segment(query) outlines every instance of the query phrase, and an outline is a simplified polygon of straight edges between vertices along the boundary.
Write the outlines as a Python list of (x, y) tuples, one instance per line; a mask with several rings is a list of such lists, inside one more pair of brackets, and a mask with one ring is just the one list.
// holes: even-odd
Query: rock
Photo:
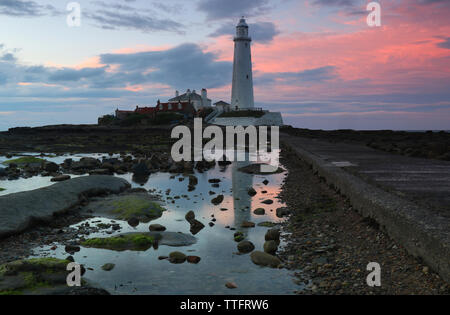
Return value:
[(255, 223), (247, 221), (244, 221), (241, 225), (242, 228), (251, 228), (255, 227)]
[[(256, 163), (258, 164), (251, 164), (241, 168), (239, 168), (239, 171), (249, 174), (258, 175), (265, 175), (276, 174), (284, 172), (285, 170), (280, 167), (276, 168), (273, 167), (268, 164), (260, 163)], [(266, 172), (262, 172), (262, 166), (266, 166), (269, 170), (272, 169), (271, 171)]]
[(8, 174), (5, 168), (0, 168), (0, 177), (6, 177)]
[(211, 200), (212, 203), (217, 206), (218, 205), (222, 203), (224, 199), (224, 196), (222, 195), (218, 195), (217, 197)]
[(150, 248), (155, 242), (155, 237), (152, 235), (144, 233), (129, 233), (127, 234), (123, 234), (107, 238), (94, 238), (85, 240), (80, 244), (84, 247), (91, 248), (110, 249), (108, 250), (123, 251), (127, 250), (136, 251), (144, 251)]
[(242, 241), (238, 243), (237, 247), (239, 252), (244, 253), (248, 253), (252, 252), (255, 248), (254, 244), (252, 242), (248, 241)]
[(267, 231), (265, 235), (265, 240), (268, 241), (272, 240), (277, 241), (281, 240), (280, 239), (280, 230), (278, 229), (271, 229)]
[(48, 172), (53, 173), (58, 171), (60, 167), (59, 166), (59, 165), (53, 162), (45, 162), (43, 166), (43, 169)]
[(269, 200), (265, 200), (261, 203), (266, 204), (268, 205), (273, 204), (273, 200), (267, 199)]
[(75, 245), (66, 245), (65, 247), (65, 251), (70, 254), (72, 254), (76, 252), (79, 252), (80, 251), (80, 247)]
[(251, 259), (254, 264), (262, 266), (266, 266), (274, 268), (277, 268), (281, 263), (280, 259), (275, 256), (269, 254), (264, 252), (258, 251), (253, 251), (251, 254)]
[(19, 233), (29, 228), (35, 223), (41, 221), (48, 222), (54, 219), (54, 214), (60, 213), (69, 208), (75, 207), (80, 204), (80, 196), (89, 192), (92, 196), (105, 192), (118, 193), (129, 187), (129, 183), (123, 179), (110, 176), (85, 176), (58, 183), (44, 188), (23, 192), (0, 196), (0, 200), (2, 219), (0, 222), (0, 238), (13, 234)]
[(139, 225), (139, 223), (140, 223), (138, 218), (134, 217), (130, 218), (127, 222), (131, 227), (135, 227)]
[(219, 183), (222, 181), (219, 179), (209, 179), (208, 182), (211, 183)]
[(264, 185), (268, 185), (269, 183), (270, 182), (266, 179), (262, 182)]
[(277, 226), (277, 223), (266, 221), (264, 222), (258, 223), (257, 225), (261, 227), (272, 227)]
[(189, 178), (189, 186), (196, 186), (198, 183), (198, 178), (196, 176), (192, 175), (190, 175)]
[(147, 223), (153, 220), (160, 218), (165, 210), (154, 197), (145, 192), (146, 193), (126, 193), (116, 196), (110, 196), (93, 201), (90, 202), (89, 207), (90, 209), (94, 209), (94, 214), (108, 218), (126, 221), (133, 220), (135, 225), (135, 219), (142, 223)]
[(264, 252), (268, 253), (269, 254), (274, 255), (276, 252), (278, 248), (278, 243), (276, 241), (272, 240), (265, 242), (263, 248), (264, 246)]
[(195, 219), (194, 219), (189, 223), (191, 224), (190, 231), (193, 235), (195, 235), (197, 234), (205, 227), (204, 224), (199, 221)]
[(190, 222), (195, 219), (195, 213), (193, 211), (189, 211), (185, 216), (185, 219), (189, 222)]
[(83, 157), (85, 158), (81, 158), (81, 160), (77, 162), (72, 162), (71, 164), (71, 168), (74, 170), (87, 170), (94, 169), (100, 166), (101, 162), (98, 160), (94, 158), (88, 157)]
[(200, 262), (201, 258), (197, 256), (187, 256), (187, 258), (186, 259), (188, 263), (194, 264), (198, 264)]
[(254, 214), (257, 215), (265, 215), (265, 209), (262, 208), (258, 208), (254, 210)]
[(110, 263), (106, 263), (108, 264), (104, 264), (101, 268), (103, 269), (101, 270), (107, 271), (111, 271), (113, 268), (114, 270), (115, 264)]
[(136, 176), (147, 176), (151, 173), (145, 162), (141, 162), (133, 166), (132, 171), (133, 175)]
[(276, 208), (276, 213), (277, 217), (281, 218), (290, 214), (290, 212), (287, 207)]
[(112, 175), (112, 172), (108, 169), (96, 169), (89, 171), (89, 175)]
[(237, 288), (237, 285), (233, 282), (228, 282), (224, 285), (229, 289), (233, 289)]
[(251, 186), (248, 190), (248, 194), (253, 197), (254, 196), (257, 194), (256, 190), (252, 187)]
[(186, 255), (180, 252), (176, 251), (177, 252), (171, 252), (169, 255), (169, 261), (172, 263), (176, 264), (180, 264), (185, 262), (187, 258)]
[(51, 182), (60, 182), (68, 180), (72, 179), (71, 178), (71, 176), (67, 175), (62, 175), (54, 177), (51, 180)]
[(149, 230), (152, 231), (161, 232), (166, 230), (166, 227), (162, 225), (158, 224), (153, 224), (149, 226)]
[(235, 233), (234, 234), (234, 239), (236, 242), (240, 242), (244, 240), (245, 238), (244, 234), (241, 232), (237, 232)]
[[(67, 286), (66, 280), (67, 276), (67, 265), (70, 261), (53, 258), (36, 258), (32, 259), (14, 261), (0, 266), (0, 295), (6, 294), (25, 295), (34, 295), (73, 294), (74, 290)], [(82, 288), (86, 291), (94, 288), (85, 283)]]

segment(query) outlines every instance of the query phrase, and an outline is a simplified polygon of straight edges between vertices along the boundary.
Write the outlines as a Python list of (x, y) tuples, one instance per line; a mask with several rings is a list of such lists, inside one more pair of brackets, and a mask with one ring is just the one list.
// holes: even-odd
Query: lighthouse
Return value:
[(232, 80), (232, 98), (231, 102), (233, 110), (238, 109), (254, 109), (254, 99), (253, 86), (252, 71), (251, 48), (251, 39), (249, 36), (249, 27), (244, 18), (242, 18), (236, 28), (236, 37), (233, 39), (235, 44), (234, 49), (233, 79)]

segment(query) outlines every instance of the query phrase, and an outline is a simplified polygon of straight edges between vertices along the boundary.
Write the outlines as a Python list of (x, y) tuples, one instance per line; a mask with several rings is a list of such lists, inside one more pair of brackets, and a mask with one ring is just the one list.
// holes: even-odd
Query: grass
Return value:
[(136, 233), (134, 234), (128, 234), (122, 235), (106, 238), (95, 238), (89, 239), (83, 242), (81, 246), (88, 247), (106, 249), (114, 250), (118, 251), (131, 250), (146, 250), (152, 246), (154, 241), (154, 238), (148, 235), (141, 233)]
[(131, 196), (113, 202), (114, 208), (113, 213), (118, 215), (118, 219), (127, 221), (132, 218), (137, 218), (145, 223), (153, 219), (159, 218), (165, 210), (162, 206), (155, 202)]
[(8, 160), (2, 163), (3, 164), (5, 165), (16, 164), (19, 166), (25, 166), (26, 164), (37, 163), (41, 163), (47, 161), (44, 159), (38, 158), (31, 156), (26, 156), (24, 157), (18, 158), (10, 160)]
[(6, 190), (6, 189), (0, 187), (0, 192), (2, 192)]
[(0, 282), (2, 278), (7, 277), (7, 274), (17, 276), (23, 279), (24, 285), (19, 288), (7, 289), (0, 291), (0, 295), (21, 295), (25, 292), (34, 291), (40, 288), (51, 287), (55, 285), (41, 279), (43, 274), (65, 274), (67, 265), (70, 261), (54, 258), (33, 258), (35, 259), (20, 260), (0, 265)]
[(244, 111), (235, 111), (225, 112), (218, 116), (221, 118), (229, 118), (246, 117), (250, 117), (259, 118), (265, 115), (265, 112), (261, 111), (257, 111), (248, 110)]

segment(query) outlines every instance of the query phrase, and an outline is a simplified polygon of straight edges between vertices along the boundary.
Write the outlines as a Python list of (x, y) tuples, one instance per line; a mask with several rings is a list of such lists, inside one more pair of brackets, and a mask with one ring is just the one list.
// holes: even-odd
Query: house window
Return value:
[(172, 110), (172, 105), (170, 102), (168, 105), (168, 110)]
[(180, 102), (178, 107), (180, 111), (181, 109), (182, 111), (183, 107), (181, 103)]
[(160, 111), (161, 110), (163, 110), (163, 105), (161, 103), (159, 106)]

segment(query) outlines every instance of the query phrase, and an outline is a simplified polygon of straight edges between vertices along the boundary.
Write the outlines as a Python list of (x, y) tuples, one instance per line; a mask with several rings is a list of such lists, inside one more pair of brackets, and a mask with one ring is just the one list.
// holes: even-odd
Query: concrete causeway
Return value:
[(0, 238), (19, 233), (30, 227), (37, 221), (49, 221), (54, 214), (63, 212), (79, 204), (81, 200), (80, 196), (85, 195), (86, 197), (104, 192), (118, 193), (131, 186), (126, 180), (117, 177), (109, 176), (85, 176), (54, 184), (50, 186), (34, 190), (0, 196)]
[(359, 144), (336, 143), (281, 134), (281, 142), (291, 147), (297, 154), (301, 158), (313, 166), (315, 171), (344, 195), (348, 197), (354, 208), (364, 216), (374, 218), (386, 232), (406, 248), (412, 255), (420, 257), (433, 269), (441, 275), (446, 281), (450, 283), (450, 162), (428, 159), (414, 158), (386, 153)]

